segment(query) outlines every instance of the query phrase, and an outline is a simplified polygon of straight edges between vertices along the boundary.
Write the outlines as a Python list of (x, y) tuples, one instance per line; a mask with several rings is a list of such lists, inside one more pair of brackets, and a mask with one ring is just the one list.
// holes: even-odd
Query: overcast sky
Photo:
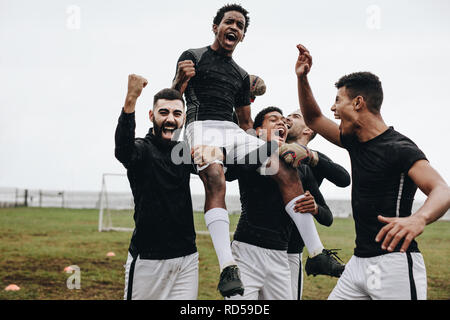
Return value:
[[(36, 1), (0, 0), (0, 187), (38, 188), (56, 190), (99, 190), (103, 172), (126, 172), (114, 157), (114, 132), (126, 92), (128, 73), (135, 73), (146, 77), (149, 82), (137, 104), (137, 136), (144, 136), (149, 128), (148, 112), (154, 94), (162, 88), (171, 86), (178, 57), (184, 50), (209, 45), (213, 42), (212, 20), (216, 12), (226, 1), (197, 0), (185, 1)], [(357, 71), (371, 71), (381, 78), (385, 96), (381, 112), (387, 124), (414, 140), (425, 153), (432, 164), (448, 183), (450, 176), (449, 159), (450, 23), (450, 1), (250, 1), (239, 1), (250, 13), (251, 22), (244, 41), (237, 48), (234, 55), (236, 62), (250, 73), (260, 75), (267, 84), (267, 93), (252, 104), (252, 117), (265, 106), (276, 105), (287, 114), (298, 108), (294, 66), (297, 55), (296, 43), (303, 43), (310, 51), (315, 62), (310, 75), (311, 85), (323, 112), (332, 118), (330, 109), (336, 94), (334, 84), (342, 75)], [(309, 146), (323, 152), (350, 171), (350, 164), (347, 153), (318, 136)], [(350, 198), (350, 188), (340, 189), (325, 181), (321, 190), (327, 198)], [(236, 185), (231, 185), (228, 192), (237, 194)], [(202, 192), (201, 184), (194, 184), (195, 192)]]

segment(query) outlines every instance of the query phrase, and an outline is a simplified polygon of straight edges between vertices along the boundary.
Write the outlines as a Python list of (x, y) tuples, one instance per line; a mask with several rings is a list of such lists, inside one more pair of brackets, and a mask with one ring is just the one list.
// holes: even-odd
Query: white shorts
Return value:
[[(133, 265), (133, 258), (129, 252), (128, 257), (125, 267), (125, 285), (124, 300), (196, 300), (198, 293), (198, 252), (189, 255), (165, 260), (156, 260), (140, 259), (138, 256)], [(131, 287), (129, 288), (129, 278), (132, 277)]]
[(292, 295), (294, 300), (302, 300), (303, 283), (304, 281), (302, 263), (302, 253), (299, 254), (288, 254), (288, 258), (291, 275), (291, 283)]
[(404, 253), (396, 252), (369, 258), (362, 258), (353, 256), (346, 265), (343, 273), (339, 279), (336, 286), (327, 299), (331, 300), (426, 300), (427, 296), (427, 281), (425, 265), (421, 253)]
[(290, 273), (287, 252), (282, 250), (275, 250), (267, 249), (237, 241), (232, 241), (232, 253), (241, 273), (241, 277), (244, 287), (244, 296), (236, 295), (226, 299), (229, 300), (292, 300), (292, 293), (290, 289), (291, 284), (290, 279)]
[[(238, 163), (244, 159), (246, 155), (266, 144), (266, 142), (246, 132), (233, 122), (216, 120), (206, 120), (204, 121), (196, 121), (189, 124), (186, 128), (185, 133), (187, 140), (187, 142), (191, 148), (195, 146), (202, 145), (221, 147), (225, 148), (227, 154), (227, 158), (232, 159)], [(198, 170), (206, 169), (206, 165)]]

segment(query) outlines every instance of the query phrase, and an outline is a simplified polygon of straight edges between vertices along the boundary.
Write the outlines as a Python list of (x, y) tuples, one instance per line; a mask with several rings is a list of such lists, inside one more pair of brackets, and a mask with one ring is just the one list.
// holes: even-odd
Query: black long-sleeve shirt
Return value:
[[(134, 198), (135, 208), (134, 213), (135, 229), (133, 233), (129, 250), (133, 256), (139, 254), (147, 259), (168, 259), (188, 255), (197, 251), (195, 241), (196, 237), (193, 219), (193, 213), (190, 186), (190, 175), (193, 165), (189, 163), (175, 165), (171, 158), (173, 148), (184, 147), (178, 143), (164, 144), (149, 131), (145, 138), (135, 138), (135, 113), (128, 114), (121, 112), (115, 134), (115, 157), (125, 166)], [(180, 153), (189, 152), (189, 149), (180, 148)]]
[(320, 152), (316, 151), (319, 157), (319, 160), (316, 166), (311, 168), (318, 185), (320, 187), (324, 178), (328, 180), (334, 184), (339, 187), (346, 187), (350, 185), (351, 179), (349, 174), (345, 168), (334, 162), (328, 157), (324, 154)]

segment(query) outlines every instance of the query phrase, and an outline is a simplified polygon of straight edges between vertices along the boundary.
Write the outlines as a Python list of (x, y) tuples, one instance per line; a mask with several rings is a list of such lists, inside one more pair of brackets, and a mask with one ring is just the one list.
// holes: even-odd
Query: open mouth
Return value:
[(279, 136), (281, 139), (285, 139), (286, 137), (287, 132), (286, 128), (278, 128), (277, 131), (278, 138)]
[(177, 128), (175, 127), (177, 126), (165, 126), (162, 128), (162, 132), (168, 134), (173, 134)]
[(230, 33), (225, 34), (225, 38), (229, 41), (231, 42), (235, 42), (237, 40), (237, 36), (233, 33), (230, 32)]

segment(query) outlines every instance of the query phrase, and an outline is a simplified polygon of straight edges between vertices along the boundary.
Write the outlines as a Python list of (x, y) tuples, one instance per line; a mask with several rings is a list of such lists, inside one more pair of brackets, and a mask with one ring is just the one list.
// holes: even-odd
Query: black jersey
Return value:
[[(327, 226), (331, 226), (333, 221), (333, 217), (332, 213), (326, 203), (324, 198), (319, 189), (319, 187), (311, 168), (307, 165), (302, 165), (297, 168), (298, 174), (303, 186), (304, 192), (309, 191), (313, 197), (318, 207), (318, 213), (312, 216), (321, 224)], [(301, 237), (297, 228), (293, 228), (290, 240), (288, 246), (288, 253), (299, 253), (303, 251), (304, 246), (304, 242)]]
[(186, 118), (186, 125), (194, 121), (211, 120), (223, 120), (233, 122), (233, 109), (245, 106), (250, 105), (250, 85), (249, 76), (246, 71), (239, 67), (232, 57), (226, 56), (215, 51), (210, 46), (198, 49), (191, 49), (183, 52), (178, 61), (189, 60), (194, 61), (196, 74), (193, 78), (191, 78), (185, 91), (185, 95), (187, 107)]
[(267, 249), (280, 250), (287, 250), (288, 243), (290, 236), (293, 224), (291, 219), (285, 210), (284, 202), (277, 183), (270, 177), (261, 175), (254, 169), (244, 165), (237, 165), (229, 168), (226, 174), (227, 180), (231, 181), (238, 178), (242, 211), (234, 236), (234, 240), (240, 241)]
[[(388, 253), (388, 251), (381, 249), (381, 243), (375, 242), (375, 237), (385, 224), (378, 221), (377, 216), (380, 215), (388, 217), (410, 217), (414, 198), (417, 187), (408, 175), (408, 171), (417, 160), (426, 159), (424, 154), (413, 141), (391, 128), (376, 137), (366, 142), (359, 142), (355, 136), (341, 136), (342, 145), (349, 151), (352, 169), (352, 206), (356, 232), (356, 247), (354, 251), (355, 256), (362, 257), (370, 257)], [(417, 243), (413, 240), (408, 248), (408, 252), (418, 252)], [(393, 251), (398, 253), (403, 243), (402, 240)]]
[[(141, 258), (154, 259), (168, 259), (188, 255), (197, 251), (195, 241), (196, 237), (193, 220), (193, 212), (189, 182), (193, 164), (185, 164), (175, 165), (171, 158), (171, 150), (179, 143), (161, 144), (150, 131), (145, 138), (135, 138), (135, 113), (127, 114), (122, 111), (115, 134), (115, 156), (125, 166), (133, 195), (135, 206), (134, 216), (135, 224), (135, 229), (133, 233), (129, 250), (133, 256), (140, 254)], [(184, 149), (189, 153), (189, 148)]]

